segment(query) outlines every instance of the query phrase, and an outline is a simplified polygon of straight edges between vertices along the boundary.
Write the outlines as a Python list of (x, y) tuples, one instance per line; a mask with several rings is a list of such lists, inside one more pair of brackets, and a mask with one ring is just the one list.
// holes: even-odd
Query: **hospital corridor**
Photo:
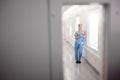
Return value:
[(120, 80), (120, 0), (0, 0), (0, 80)]
[[(100, 80), (102, 77), (103, 79), (102, 67), (103, 69), (103, 61), (102, 63), (104, 52), (104, 18), (103, 18), (105, 14), (104, 11), (104, 7), (101, 5), (95, 4), (92, 4), (88, 5), (73, 5), (63, 6), (62, 11), (63, 12), (62, 19), (63, 37), (63, 66), (64, 80)], [(82, 63), (77, 63), (75, 59), (75, 41), (76, 41), (74, 37), (75, 32), (78, 31), (79, 24), (81, 24), (83, 30), (87, 32), (87, 36), (85, 44), (83, 47), (81, 62)]]

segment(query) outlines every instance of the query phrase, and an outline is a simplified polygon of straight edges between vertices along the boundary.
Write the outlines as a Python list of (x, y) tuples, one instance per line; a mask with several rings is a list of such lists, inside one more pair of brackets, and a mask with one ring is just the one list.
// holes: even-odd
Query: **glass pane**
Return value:
[(89, 24), (88, 33), (89, 33), (88, 38), (88, 42), (89, 46), (90, 46), (97, 50), (98, 46), (98, 12), (93, 12), (95, 13), (90, 14), (88, 18), (88, 26)]

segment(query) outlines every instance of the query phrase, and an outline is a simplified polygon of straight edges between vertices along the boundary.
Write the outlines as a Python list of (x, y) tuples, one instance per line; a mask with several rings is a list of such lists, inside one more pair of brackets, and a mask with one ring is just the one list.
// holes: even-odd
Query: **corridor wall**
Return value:
[(49, 63), (50, 63), (49, 53), (49, 49), (48, 22), (48, 7), (47, 0), (0, 0), (0, 80), (50, 80), (50, 67)]

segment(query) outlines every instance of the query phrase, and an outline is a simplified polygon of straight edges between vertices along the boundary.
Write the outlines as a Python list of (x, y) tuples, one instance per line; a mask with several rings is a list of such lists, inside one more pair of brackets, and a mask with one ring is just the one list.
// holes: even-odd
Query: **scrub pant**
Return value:
[(84, 44), (82, 40), (78, 41), (75, 41), (75, 59), (76, 61), (80, 61), (82, 56), (83, 48), (83, 46)]

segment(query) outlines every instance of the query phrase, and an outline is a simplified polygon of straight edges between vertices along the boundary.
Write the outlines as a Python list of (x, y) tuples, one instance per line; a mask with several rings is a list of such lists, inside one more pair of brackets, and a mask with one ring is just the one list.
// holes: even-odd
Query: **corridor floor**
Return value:
[(72, 46), (66, 42), (64, 40), (63, 47), (63, 64), (64, 76), (64, 80), (99, 80), (99, 77), (94, 71), (86, 62), (82, 57), (81, 63), (82, 62), (81, 64), (77, 64), (75, 63), (74, 54), (74, 50)]

